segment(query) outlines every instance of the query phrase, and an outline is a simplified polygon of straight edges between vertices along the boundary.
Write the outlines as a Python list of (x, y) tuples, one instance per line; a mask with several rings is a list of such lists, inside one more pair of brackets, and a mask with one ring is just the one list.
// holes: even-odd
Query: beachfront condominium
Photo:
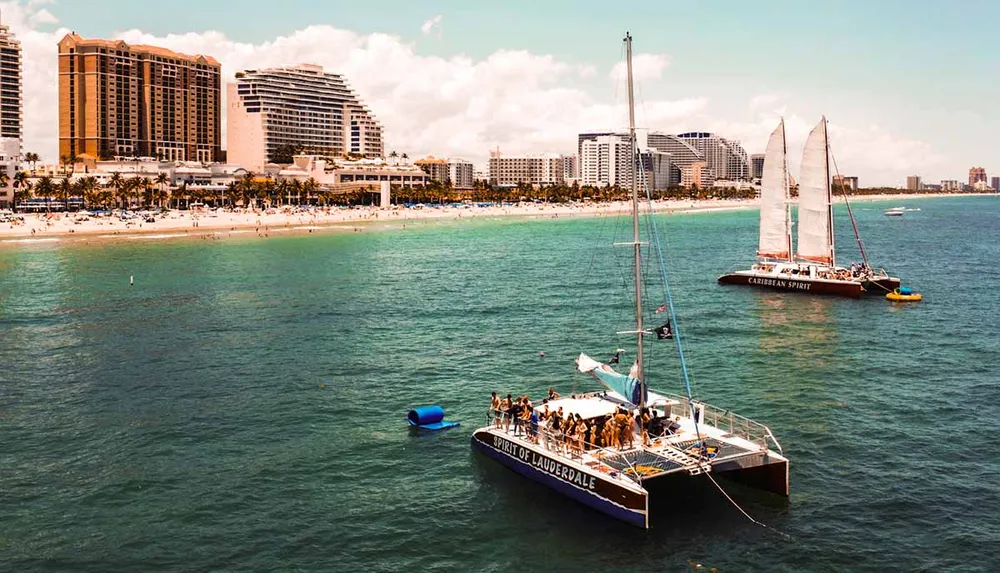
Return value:
[[(738, 142), (726, 139), (714, 134), (705, 132), (690, 132), (677, 135), (677, 139), (681, 140), (700, 153), (714, 178), (732, 181), (744, 181), (749, 179), (750, 174), (748, 156), (745, 150)], [(652, 147), (657, 147), (651, 140), (648, 144)], [(673, 153), (669, 148), (663, 150)]]
[(22, 138), (22, 66), (21, 45), (10, 30), (8, 26), (0, 24), (0, 139), (12, 138), (17, 140), (19, 145)]
[(977, 182), (987, 182), (987, 175), (984, 167), (972, 167), (969, 171), (969, 186), (974, 187)]
[(843, 191), (858, 191), (858, 177), (854, 176), (846, 176), (838, 174), (833, 176), (832, 183), (834, 193), (839, 193)]
[(906, 189), (909, 191), (918, 191), (922, 189), (921, 180), (920, 176), (913, 175), (907, 177)]
[(472, 163), (466, 160), (457, 158), (446, 159), (430, 156), (426, 158), (414, 161), (414, 164), (425, 172), (430, 180), (451, 185), (456, 188), (472, 188), (474, 183), (474, 168)]
[(762, 177), (765, 154), (752, 154), (750, 157), (750, 163), (751, 169), (750, 178), (755, 181), (761, 179)]
[(325, 72), (321, 66), (302, 64), (296, 66), (236, 72), (236, 80), (227, 85), (227, 160), (259, 173), (267, 163), (274, 162), (290, 150), (296, 153), (316, 154), (331, 157), (354, 155), (371, 159), (383, 157), (383, 128), (342, 76)]
[(564, 168), (562, 156), (557, 154), (503, 154), (498, 150), (490, 152), (489, 163), (489, 182), (492, 186), (503, 187), (515, 187), (522, 184), (536, 185), (555, 185), (564, 183)]
[(59, 152), (61, 158), (90, 158), (104, 160), (116, 157), (151, 157), (173, 161), (194, 161), (209, 163), (219, 160), (221, 153), (221, 65), (213, 58), (202, 55), (188, 55), (149, 45), (130, 45), (122, 41), (86, 39), (72, 32), (59, 42)]
[[(633, 170), (630, 150), (631, 144), (627, 135), (600, 135), (595, 138), (582, 141), (582, 151), (580, 165), (580, 184), (600, 187), (614, 185), (626, 188), (631, 187)], [(640, 147), (638, 153), (643, 169), (638, 184), (644, 189), (647, 185), (654, 190), (666, 189), (671, 183), (671, 154), (651, 148)], [(637, 145), (644, 139), (637, 136)]]

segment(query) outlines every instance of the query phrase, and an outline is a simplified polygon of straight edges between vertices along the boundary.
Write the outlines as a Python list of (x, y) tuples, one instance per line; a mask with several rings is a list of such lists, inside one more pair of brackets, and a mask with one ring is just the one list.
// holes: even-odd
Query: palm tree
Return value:
[(158, 197), (157, 199), (160, 207), (162, 207), (162, 195), (170, 195), (166, 192), (165, 188), (169, 183), (169, 178), (165, 172), (159, 172), (155, 179), (155, 184), (159, 187)]
[(301, 184), (301, 188), (303, 193), (305, 193), (307, 197), (310, 197), (319, 190), (319, 186), (318, 182), (315, 178), (311, 177)]
[(123, 194), (124, 180), (119, 172), (113, 172), (111, 177), (108, 182), (108, 186), (114, 190), (114, 194), (116, 199), (121, 199)]
[(59, 194), (60, 198), (63, 203), (65, 209), (68, 210), (68, 203), (70, 195), (73, 190), (73, 185), (68, 177), (63, 177), (60, 181), (58, 186), (59, 190)]
[(35, 170), (36, 164), (40, 159), (39, 154), (32, 152), (26, 152), (23, 157), (25, 161), (32, 164), (32, 172), (36, 171)]
[(15, 188), (14, 196), (15, 204), (25, 201), (31, 197), (32, 186), (31, 182), (25, 179), (26, 180), (22, 180), (21, 184)]
[(152, 203), (152, 193), (153, 181), (148, 177), (144, 177), (137, 181), (137, 190), (141, 188), (144, 196), (144, 206), (150, 206)]
[(35, 191), (36, 196), (44, 198), (48, 200), (53, 194), (54, 189), (51, 178), (48, 176), (43, 176), (35, 183)]
[(98, 185), (96, 178), (88, 176), (77, 181), (76, 185), (77, 191), (83, 199), (85, 207), (88, 207), (93, 203), (97, 201), (95, 195)]

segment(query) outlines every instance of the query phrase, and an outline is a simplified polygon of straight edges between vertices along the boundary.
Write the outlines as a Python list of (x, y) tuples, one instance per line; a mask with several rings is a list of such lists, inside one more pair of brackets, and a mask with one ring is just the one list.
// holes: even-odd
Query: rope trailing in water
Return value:
[(705, 472), (704, 474), (729, 501), (735, 507), (750, 521), (755, 524), (773, 532), (789, 540), (793, 540), (791, 536), (783, 532), (768, 526), (765, 524), (756, 520), (740, 507), (728, 494), (712, 476), (710, 472)]
[[(666, 267), (657, 226), (654, 219), (654, 213), (650, 190), (643, 169), (643, 183), (645, 188), (647, 202), (649, 209), (647, 216), (652, 233), (658, 259), (665, 297), (670, 317), (673, 336), (677, 349), (689, 405), (695, 425), (695, 433), (698, 439), (699, 455), (703, 459), (706, 455), (706, 450), (699, 427), (699, 421), (695, 413), (694, 405), (689, 373), (684, 354), (671, 292), (666, 271)], [(791, 536), (768, 526), (756, 520), (751, 516), (734, 500), (728, 494), (714, 479), (709, 472), (703, 472), (732, 505), (742, 513), (751, 522), (774, 532), (790, 540)]]

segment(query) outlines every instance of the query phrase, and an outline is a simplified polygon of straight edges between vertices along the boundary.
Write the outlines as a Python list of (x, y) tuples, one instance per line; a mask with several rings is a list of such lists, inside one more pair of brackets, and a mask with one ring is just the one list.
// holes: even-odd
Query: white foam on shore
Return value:
[(142, 240), (146, 239), (150, 240), (171, 239), (169, 238), (188, 237), (192, 235), (185, 233), (173, 233), (171, 234), (154, 234), (132, 235), (125, 236), (117, 235), (116, 237), (128, 238), (130, 240)]
[(0, 242), (7, 243), (38, 243), (57, 242), (61, 240), (60, 238), (48, 237), (46, 238), (35, 238), (13, 239), (6, 239), (0, 240)]

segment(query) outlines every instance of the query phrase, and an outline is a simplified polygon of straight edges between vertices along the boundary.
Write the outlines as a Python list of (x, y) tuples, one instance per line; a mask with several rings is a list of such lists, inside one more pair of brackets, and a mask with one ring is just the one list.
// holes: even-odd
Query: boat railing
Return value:
[[(695, 401), (695, 408), (703, 412), (703, 417), (697, 421), (726, 431), (730, 434), (759, 445), (763, 449), (768, 449), (769, 442), (774, 444), (780, 454), (784, 452), (768, 426), (734, 413), (730, 410), (725, 410), (700, 401)], [(667, 397), (675, 400), (680, 403), (671, 405), (670, 416), (679, 415), (683, 417), (694, 418), (689, 401), (686, 397), (668, 394), (662, 394)]]
[[(504, 429), (505, 433), (517, 439), (525, 441), (531, 444), (539, 445), (548, 452), (554, 454), (558, 457), (579, 463), (582, 461), (582, 455), (567, 443), (565, 436), (562, 432), (554, 432), (540, 425), (535, 436), (529, 433), (530, 423), (522, 420), (516, 428), (512, 423), (510, 430)], [(619, 454), (623, 451), (596, 445), (586, 441), (580, 440), (586, 452), (592, 456), (609, 469), (606, 473), (611, 479), (624, 480), (634, 483), (639, 483), (639, 481), (630, 477), (624, 472), (605, 464), (601, 461), (604, 456), (610, 456)], [(499, 419), (499, 427), (502, 429), (510, 415), (506, 412), (498, 412), (494, 415)], [(638, 477), (639, 473), (630, 460), (624, 459), (634, 475)], [(636, 441), (640, 439), (639, 435), (635, 437)]]

